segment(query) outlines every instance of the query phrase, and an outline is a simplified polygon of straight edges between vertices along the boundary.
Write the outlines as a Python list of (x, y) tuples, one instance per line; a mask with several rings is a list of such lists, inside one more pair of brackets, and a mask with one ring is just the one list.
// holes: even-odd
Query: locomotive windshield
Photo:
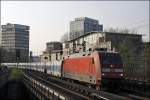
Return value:
[(102, 53), (100, 57), (101, 57), (102, 64), (122, 64), (121, 58), (119, 54), (115, 53)]

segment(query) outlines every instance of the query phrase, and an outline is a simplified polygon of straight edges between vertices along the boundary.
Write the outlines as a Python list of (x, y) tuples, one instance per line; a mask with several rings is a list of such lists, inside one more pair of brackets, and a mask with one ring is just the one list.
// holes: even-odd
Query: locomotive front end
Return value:
[(121, 81), (124, 77), (123, 70), (123, 64), (119, 53), (113, 52), (102, 52), (100, 53), (99, 54), (100, 63), (101, 67), (101, 71), (102, 85), (105, 87), (111, 87), (115, 88), (117, 86), (121, 85)]

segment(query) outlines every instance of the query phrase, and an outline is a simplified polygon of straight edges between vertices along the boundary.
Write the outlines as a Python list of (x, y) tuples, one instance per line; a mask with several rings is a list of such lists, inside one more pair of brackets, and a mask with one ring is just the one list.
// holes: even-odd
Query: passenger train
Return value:
[(119, 84), (120, 80), (121, 80), (124, 78), (123, 71), (123, 64), (120, 57), (119, 53), (115, 52), (101, 51), (96, 50), (98, 51), (79, 53), (67, 56), (64, 57), (63, 60), (44, 63), (17, 63), (19, 64), (13, 63), (2, 63), (5, 65), (9, 67), (12, 67), (17, 66), (17, 67), (25, 69), (25, 68), (33, 70), (35, 70), (46, 73), (52, 76), (53, 76), (67, 80), (72, 80), (70, 81), (78, 82), (82, 84), (87, 84), (85, 85), (91, 86), (97, 89), (98, 91), (103, 85), (104, 84), (106, 85)]

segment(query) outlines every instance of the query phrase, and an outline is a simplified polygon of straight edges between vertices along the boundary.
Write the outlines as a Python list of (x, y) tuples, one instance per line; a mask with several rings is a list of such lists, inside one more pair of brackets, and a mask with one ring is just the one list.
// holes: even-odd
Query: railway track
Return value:
[(150, 100), (150, 93), (141, 91), (139, 90), (130, 89), (126, 88), (121, 88), (121, 92), (119, 94), (123, 95), (127, 97), (129, 97), (133, 99), (140, 100)]
[(64, 98), (68, 98), (74, 100), (97, 100), (95, 99), (100, 100), (98, 99), (105, 100), (128, 100), (128, 98), (120, 96), (110, 93), (102, 91), (96, 91), (95, 89), (89, 88), (88, 87), (73, 83), (57, 78), (53, 77), (50, 76), (41, 72), (34, 71), (28, 70), (26, 70), (25, 73), (25, 75), (28, 75), (28, 77), (31, 77), (39, 81), (46, 86), (49, 87), (54, 90), (58, 92), (57, 93), (62, 95), (66, 97)]
[(25, 76), (30, 77), (31, 77), (36, 80), (38, 80), (39, 84), (42, 84), (42, 87), (49, 88), (49, 90), (55, 90), (55, 92), (54, 92), (56, 95), (61, 94), (63, 98), (66, 98), (72, 100), (72, 99), (81, 100), (86, 100), (91, 99), (89, 97), (81, 94), (68, 89), (58, 85), (58, 84), (52, 82), (44, 79), (44, 78), (34, 73), (34, 74), (30, 72), (29, 71), (27, 75)]
[[(150, 85), (147, 81), (145, 85), (145, 81), (144, 83), (140, 81), (138, 83), (137, 79), (135, 83), (134, 79), (133, 82), (131, 79), (130, 82), (127, 82), (127, 80), (123, 80), (123, 82), (121, 83), (123, 83), (120, 87), (114, 91), (113, 90), (109, 91), (111, 90), (105, 90), (105, 91), (117, 94), (121, 96), (124, 96), (130, 98), (132, 100), (150, 100)], [(117, 92), (116, 90), (118, 90)]]
[(141, 81), (135, 80), (137, 81), (133, 80), (125, 80), (127, 79), (123, 80), (123, 84), (124, 83), (121, 88), (121, 91), (125, 92), (123, 93), (128, 93), (130, 97), (132, 97), (133, 99), (133, 97), (141, 99), (142, 98), (149, 100), (150, 98), (150, 82)]
[(115, 92), (117, 91), (113, 92), (112, 91), (110, 92), (121, 96), (129, 98), (127, 99), (129, 100), (150, 100), (150, 97), (145, 96), (137, 94), (136, 93), (136, 92), (131, 91), (133, 92), (130, 91), (126, 91), (120, 90), (122, 91), (119, 91)]

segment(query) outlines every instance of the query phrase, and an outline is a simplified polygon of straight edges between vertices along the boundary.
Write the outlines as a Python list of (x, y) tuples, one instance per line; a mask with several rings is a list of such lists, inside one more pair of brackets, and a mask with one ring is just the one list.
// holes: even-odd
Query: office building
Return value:
[(71, 21), (70, 24), (70, 40), (72, 40), (83, 35), (87, 34), (89, 32), (98, 32), (103, 31), (103, 25), (99, 25), (99, 21), (97, 20), (86, 17), (81, 17), (79, 18), (75, 18), (75, 21)]
[(1, 27), (2, 29), (1, 40), (1, 44), (4, 50), (5, 50), (5, 54), (3, 55), (5, 55), (3, 59), (4, 59), (4, 62), (27, 62), (29, 59), (29, 26), (24, 25), (16, 24), (7, 23), (6, 25), (2, 25)]

